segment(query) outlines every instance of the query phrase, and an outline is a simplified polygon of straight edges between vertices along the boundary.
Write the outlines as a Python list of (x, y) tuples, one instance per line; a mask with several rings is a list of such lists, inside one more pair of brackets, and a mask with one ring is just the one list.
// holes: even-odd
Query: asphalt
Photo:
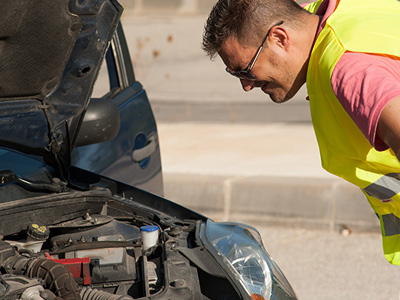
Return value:
[(135, 69), (135, 75), (147, 91), (158, 126), (164, 178), (165, 197), (202, 213), (218, 221), (233, 221), (284, 225), (331, 230), (349, 229), (355, 231), (379, 231), (379, 223), (363, 194), (358, 188), (324, 171), (320, 165), (319, 153), (310, 118), (306, 97), (307, 92), (304, 87), (294, 99), (284, 104), (274, 104), (260, 91), (244, 92), (236, 79), (226, 74), (223, 64), (218, 57), (212, 62), (201, 50), (202, 31), (207, 15), (174, 13), (139, 14), (132, 10), (125, 12), (122, 20)]

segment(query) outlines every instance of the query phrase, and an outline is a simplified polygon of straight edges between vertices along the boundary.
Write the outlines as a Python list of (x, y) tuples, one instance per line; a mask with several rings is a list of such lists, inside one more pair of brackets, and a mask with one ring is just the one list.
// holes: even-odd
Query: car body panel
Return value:
[[(72, 155), (72, 164), (81, 168), (113, 178), (127, 184), (133, 185), (158, 195), (163, 195), (163, 185), (160, 152), (156, 123), (146, 92), (140, 83), (135, 79), (129, 53), (121, 25), (119, 25), (107, 54), (107, 70), (100, 74), (108, 78), (109, 89), (103, 90), (104, 95), (101, 100), (114, 104), (118, 109), (120, 122), (119, 131), (115, 138), (104, 142), (75, 148)], [(102, 79), (104, 84), (107, 80)], [(89, 128), (89, 136), (91, 128)]]
[[(85, 1), (45, 0), (38, 2), (17, 0), (2, 3), (2, 13), (6, 17), (1, 19), (0, 40), (1, 47), (0, 58), (2, 62), (0, 70), (0, 100), (2, 108), (1, 118), (6, 125), (5, 130), (0, 132), (0, 145), (10, 147), (28, 153), (35, 153), (43, 157), (52, 165), (61, 165), (67, 167), (70, 163), (71, 150), (77, 135), (83, 115), (88, 105), (93, 86), (103, 58), (122, 13), (122, 7), (115, 0), (89, 2)], [(17, 135), (13, 130), (17, 128)]]

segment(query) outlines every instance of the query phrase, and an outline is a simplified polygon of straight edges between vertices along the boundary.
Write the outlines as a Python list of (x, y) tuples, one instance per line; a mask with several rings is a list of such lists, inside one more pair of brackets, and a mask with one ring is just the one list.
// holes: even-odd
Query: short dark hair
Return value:
[(306, 11), (301, 8), (294, 0), (219, 0), (214, 6), (209, 15), (204, 28), (202, 48), (212, 59), (220, 49), (225, 41), (232, 36), (236, 38), (242, 43), (251, 46), (257, 46), (262, 39), (269, 27), (275, 23), (283, 20), (286, 25), (293, 26), (296, 22), (296, 16), (299, 16)]

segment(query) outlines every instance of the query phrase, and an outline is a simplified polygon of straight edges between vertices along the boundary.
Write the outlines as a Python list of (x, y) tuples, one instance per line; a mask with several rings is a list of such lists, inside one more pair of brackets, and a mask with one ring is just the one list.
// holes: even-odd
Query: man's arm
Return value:
[(394, 151), (399, 161), (400, 161), (400, 97), (396, 97), (389, 102), (385, 105), (379, 118), (377, 130), (377, 136), (388, 146)]

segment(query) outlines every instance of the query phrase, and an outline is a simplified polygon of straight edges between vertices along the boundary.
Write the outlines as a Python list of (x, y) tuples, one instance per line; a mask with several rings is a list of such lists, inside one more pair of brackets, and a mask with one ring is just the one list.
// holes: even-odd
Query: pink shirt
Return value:
[[(331, 82), (333, 90), (338, 99), (348, 114), (366, 137), (374, 148), (380, 151), (386, 150), (388, 146), (376, 136), (377, 127), (380, 115), (385, 105), (394, 98), (400, 96), (400, 60), (390, 58), (385, 56), (350, 52), (345, 52), (339, 60), (335, 67), (331, 78)], [(325, 0), (318, 9), (317, 15), (324, 15), (316, 35), (318, 35), (325, 25), (326, 19), (332, 14), (336, 7), (337, 0)]]

